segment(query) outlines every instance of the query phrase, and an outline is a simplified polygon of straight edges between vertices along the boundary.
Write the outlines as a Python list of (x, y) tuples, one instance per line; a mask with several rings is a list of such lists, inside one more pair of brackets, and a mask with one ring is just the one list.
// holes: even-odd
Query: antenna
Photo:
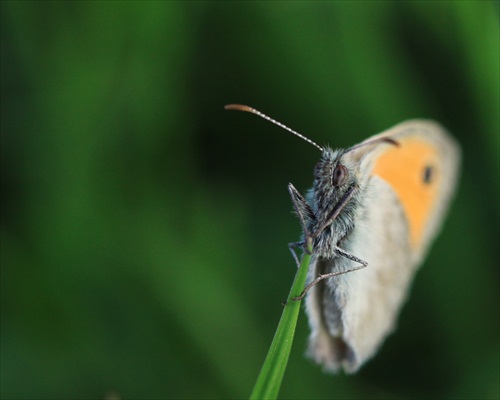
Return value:
[(255, 114), (262, 118), (267, 120), (276, 125), (286, 130), (302, 139), (311, 144), (317, 148), (321, 151), (323, 151), (323, 148), (308, 138), (295, 131), (283, 124), (273, 119), (259, 111), (251, 107), (245, 105), (235, 104), (230, 104), (223, 107), (227, 110), (236, 110), (248, 112)]

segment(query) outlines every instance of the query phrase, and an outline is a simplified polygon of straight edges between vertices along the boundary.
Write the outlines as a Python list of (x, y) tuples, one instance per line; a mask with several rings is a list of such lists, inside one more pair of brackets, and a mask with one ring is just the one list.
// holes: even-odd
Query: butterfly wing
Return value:
[(372, 164), (372, 175), (377, 176), (389, 184), (397, 196), (403, 208), (409, 227), (409, 240), (414, 261), (418, 263), (426, 253), (429, 245), (434, 239), (440, 228), (457, 184), (460, 160), (460, 150), (458, 144), (442, 126), (432, 121), (420, 120), (412, 120), (401, 124), (375, 137), (387, 136), (400, 143), (400, 147), (389, 147), (376, 149), (367, 162)]
[[(366, 141), (370, 141), (378, 137), (386, 136), (398, 142), (399, 146), (382, 145), (361, 147), (351, 156), (359, 162), (358, 170), (363, 199), (356, 213), (355, 227), (351, 233), (342, 243), (342, 249), (368, 262), (368, 268), (331, 278), (311, 289), (306, 305), (312, 332), (310, 337), (308, 354), (328, 370), (335, 371), (341, 366), (348, 372), (354, 372), (375, 353), (387, 335), (394, 329), (397, 315), (404, 301), (414, 274), (441, 225), (456, 185), (460, 156), (459, 147), (444, 129), (434, 122), (416, 120), (404, 122)], [(359, 266), (344, 257), (336, 257), (330, 260), (313, 259), (309, 272), (311, 279), (321, 273), (352, 269)]]

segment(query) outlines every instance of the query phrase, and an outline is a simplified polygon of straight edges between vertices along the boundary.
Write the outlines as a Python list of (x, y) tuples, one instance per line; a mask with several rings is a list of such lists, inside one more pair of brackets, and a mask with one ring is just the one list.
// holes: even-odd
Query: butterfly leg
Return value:
[(356, 268), (347, 270), (341, 273), (345, 273), (349, 272), (363, 268), (364, 268), (369, 265), (368, 264), (367, 262), (360, 259), (353, 255), (338, 247), (335, 247), (335, 252), (339, 255), (343, 257), (347, 258), (352, 261), (354, 261), (362, 265), (361, 267)]
[(356, 192), (357, 188), (356, 186), (352, 186), (344, 195), (336, 205), (332, 211), (321, 225), (317, 228), (315, 230), (310, 236), (313, 238), (318, 236), (330, 225), (331, 225), (338, 216), (342, 210), (348, 203)]
[(339, 271), (320, 275), (314, 280), (309, 284), (308, 284), (300, 295), (292, 298), (293, 301), (298, 301), (303, 299), (306, 295), (309, 290), (321, 281), (325, 279), (340, 275), (358, 270), (367, 267), (368, 263), (343, 250), (336, 246), (335, 251), (339, 256), (345, 257), (362, 265), (361, 266), (349, 269), (345, 271)]
[(298, 269), (300, 265), (300, 263), (299, 259), (295, 251), (296, 248), (303, 248), (304, 246), (304, 242), (302, 241), (298, 242), (293, 242), (288, 244), (288, 247), (296, 263)]
[(298, 217), (304, 234), (305, 240), (301, 242), (304, 251), (308, 252), (308, 248), (312, 239), (311, 235), (307, 228), (307, 222), (316, 220), (316, 218), (312, 209), (306, 200), (290, 182), (288, 188), (288, 189), (295, 212)]

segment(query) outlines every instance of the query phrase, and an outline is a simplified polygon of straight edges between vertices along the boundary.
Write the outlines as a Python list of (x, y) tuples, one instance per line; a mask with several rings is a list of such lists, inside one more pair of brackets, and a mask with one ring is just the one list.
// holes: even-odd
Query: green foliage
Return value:
[(266, 358), (254, 388), (250, 397), (252, 399), (274, 399), (278, 397), (279, 392), (285, 372), (291, 350), (301, 303), (301, 299), (293, 299), (300, 296), (304, 290), (308, 269), (310, 262), (311, 246), (303, 257), (289, 295), (287, 300), (284, 304), (285, 307)]
[(103, 399), (110, 392), (126, 399), (248, 398), (270, 344), (296, 269), (286, 245), (299, 239), (300, 230), (285, 187), (290, 180), (303, 193), (311, 185), (313, 166), (319, 155), (318, 150), (255, 116), (223, 111), (225, 103), (242, 103), (252, 105), (323, 145), (349, 146), (410, 117), (434, 118), (450, 129), (461, 143), (464, 155), (460, 188), (446, 224), (417, 278), (396, 330), (376, 357), (354, 376), (329, 376), (303, 357), (308, 330), (305, 317), (299, 317), (294, 345), (280, 392), (281, 398), (499, 398), (499, 260), (500, 59), (498, 3), (489, 1), (409, 2), (101, 2), (1, 1), (1, 11), (1, 348), (1, 397), (8, 399)]

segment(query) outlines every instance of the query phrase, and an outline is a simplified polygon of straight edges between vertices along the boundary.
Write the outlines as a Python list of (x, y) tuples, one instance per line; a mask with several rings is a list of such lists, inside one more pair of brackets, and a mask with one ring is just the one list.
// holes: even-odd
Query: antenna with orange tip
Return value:
[(230, 104), (223, 107), (227, 110), (235, 110), (247, 112), (255, 114), (262, 118), (267, 120), (276, 125), (286, 130), (302, 139), (311, 144), (317, 148), (321, 151), (323, 151), (323, 148), (308, 138), (297, 132), (288, 127), (280, 122), (273, 119), (259, 111), (254, 108), (245, 105), (235, 104)]

